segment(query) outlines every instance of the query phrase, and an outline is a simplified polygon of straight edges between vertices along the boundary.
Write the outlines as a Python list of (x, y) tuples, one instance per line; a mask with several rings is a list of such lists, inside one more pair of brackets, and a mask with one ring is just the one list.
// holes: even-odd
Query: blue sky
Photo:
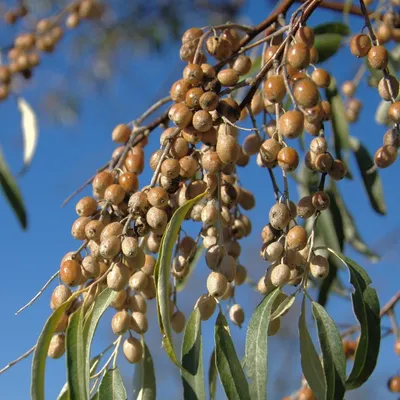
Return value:
[[(50, 122), (44, 113), (39, 111), (40, 139), (38, 149), (30, 169), (19, 181), (29, 214), (29, 229), (23, 233), (4, 200), (0, 195), (1, 234), (0, 241), (2, 279), (0, 283), (2, 325), (0, 355), (0, 367), (15, 358), (33, 345), (50, 313), (49, 302), (51, 291), (47, 291), (34, 305), (19, 316), (14, 316), (15, 311), (32, 297), (42, 285), (59, 267), (60, 260), (66, 252), (76, 249), (79, 245), (70, 235), (71, 224), (75, 218), (74, 201), (62, 210), (60, 205), (67, 196), (108, 159), (114, 146), (110, 138), (112, 129), (117, 123), (130, 121), (146, 109), (157, 96), (162, 97), (160, 86), (168, 90), (169, 84), (179, 77), (184, 64), (179, 61), (179, 45), (171, 42), (162, 52), (151, 57), (137, 56), (134, 49), (126, 47), (114, 58), (123, 72), (115, 75), (100, 95), (88, 91), (76, 126), (64, 127)], [(371, 210), (359, 175), (353, 162), (354, 180), (341, 182), (339, 186), (347, 204), (356, 219), (358, 228), (367, 242), (383, 255), (382, 262), (373, 265), (350, 250), (346, 253), (353, 257), (367, 269), (379, 294), (381, 304), (385, 303), (399, 288), (398, 249), (399, 212), (398, 163), (381, 173), (387, 206), (387, 217), (378, 216)], [(297, 334), (297, 317), (299, 313), (298, 303), (283, 321), (283, 328), (277, 337), (272, 338), (270, 356), (271, 372), (269, 386), (272, 400), (297, 389), (301, 379)], [(253, 234), (242, 242), (243, 253), (240, 259), (253, 279), (259, 279), (266, 266), (258, 257), (260, 244), (259, 232), (268, 221), (268, 211), (274, 200), (267, 171), (259, 170), (253, 158), (248, 168), (240, 170), (241, 181), (256, 195), (256, 208), (248, 213), (253, 222)], [(155, 360), (160, 398), (179, 399), (181, 390), (179, 374), (160, 349), (160, 338), (153, 304), (149, 311), (150, 331), (146, 339)], [(348, 394), (348, 399), (365, 398), (396, 398), (386, 390), (386, 381), (389, 376), (399, 371), (398, 357), (393, 352), (394, 339), (384, 339), (378, 366), (371, 379), (360, 391)], [(374, 89), (367, 89), (364, 80), (356, 95), (363, 100), (364, 107), (360, 121), (351, 126), (351, 134), (359, 138), (373, 153), (380, 145), (385, 128), (375, 124), (374, 113), (380, 98)], [(18, 171), (22, 164), (22, 156), (19, 118), (14, 98), (0, 106), (1, 129), (0, 142), (13, 171)], [(0, 377), (1, 399), (27, 399), (29, 395), (30, 359), (24, 361)], [(22, 92), (35, 108), (43, 94), (40, 84), (41, 80), (64, 74), (63, 57), (46, 57), (30, 85)], [(327, 63), (326, 68), (334, 72), (339, 83), (352, 78), (359, 65), (347, 48)], [(204, 292), (207, 269), (204, 263), (200, 263), (188, 287), (188, 296), (179, 304), (188, 317), (196, 298)], [(64, 359), (56, 361), (49, 360), (46, 378), (46, 392), (49, 399), (54, 399), (65, 381)], [(246, 23), (258, 23), (271, 9), (265, 2), (251, 2), (242, 9), (243, 19)], [(338, 322), (347, 322), (352, 319), (351, 303), (332, 297), (327, 309)], [(237, 301), (244, 306), (247, 317), (262, 297), (247, 287), (240, 287), (237, 291)], [(206, 375), (213, 344), (212, 337), (214, 318), (203, 325), (204, 339), (204, 366)], [(107, 346), (112, 340), (108, 314), (99, 329), (95, 352)], [(242, 330), (235, 327), (231, 329), (240, 357), (243, 355), (246, 324)], [(341, 20), (341, 15), (321, 11), (309, 21), (312, 26), (327, 20)], [(123, 376), (129, 388), (134, 368), (121, 358), (120, 363)], [(147, 156), (160, 144), (154, 136), (146, 150)], [(140, 178), (141, 185), (148, 184), (151, 175), (147, 168)], [(361, 19), (351, 19), (354, 31), (363, 28)], [(69, 85), (79, 91), (80, 80), (70, 79)], [(291, 181), (291, 193), (296, 193), (295, 185)], [(219, 387), (219, 399), (224, 397)], [(2, 42), (8, 37), (3, 33)]]

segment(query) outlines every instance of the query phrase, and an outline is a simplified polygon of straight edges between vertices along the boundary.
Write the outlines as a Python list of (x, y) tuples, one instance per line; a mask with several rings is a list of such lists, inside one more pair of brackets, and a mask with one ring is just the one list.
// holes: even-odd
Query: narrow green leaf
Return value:
[(22, 97), (18, 97), (17, 100), (18, 108), (21, 114), (21, 122), (23, 138), (24, 148), (24, 164), (20, 174), (24, 173), (31, 162), (33, 157), (36, 150), (38, 138), (38, 125), (36, 115), (29, 103)]
[(339, 93), (336, 81), (333, 79), (330, 85), (326, 90), (326, 95), (332, 109), (332, 128), (334, 136), (335, 151), (337, 158), (342, 159), (341, 151), (350, 149), (349, 136), (349, 127), (346, 118), (344, 118), (345, 110), (340, 93)]
[(175, 365), (181, 367), (176, 355), (173, 345), (169, 311), (169, 304), (168, 287), (170, 272), (170, 267), (173, 251), (180, 228), (185, 217), (189, 210), (207, 194), (205, 192), (190, 200), (176, 210), (167, 226), (162, 238), (159, 255), (155, 268), (154, 275), (156, 286), (157, 307), (159, 319), (160, 329), (163, 335), (163, 346), (168, 355)]
[(361, 327), (361, 332), (352, 370), (346, 382), (346, 386), (349, 390), (358, 388), (366, 381), (375, 369), (379, 352), (381, 336), (380, 317), (380, 305), (376, 290), (370, 287), (371, 282), (370, 278), (363, 268), (354, 261), (340, 253), (337, 253), (332, 251), (332, 253), (348, 267), (350, 272), (350, 282), (353, 286), (355, 290), (352, 294), (353, 309), (357, 319)]
[(306, 322), (306, 301), (305, 296), (303, 298), (301, 314), (299, 320), (299, 330), (300, 348), (302, 371), (311, 389), (318, 399), (324, 399), (326, 395), (326, 382), (321, 362), (309, 333)]
[(281, 291), (275, 289), (264, 298), (255, 310), (249, 322), (246, 338), (246, 344), (245, 349), (247, 374), (251, 380), (249, 387), (250, 391), (251, 399), (266, 399), (267, 377), (268, 372), (267, 363), (268, 349), (267, 345), (268, 333), (268, 329), (271, 319), (271, 315), (274, 303)]
[(76, 295), (72, 295), (68, 300), (56, 309), (46, 322), (37, 342), (37, 346), (33, 356), (31, 376), (31, 396), (32, 400), (44, 400), (44, 392), (45, 370), (48, 348), (53, 334), (59, 320), (66, 309), (70, 306)]
[(317, 34), (315, 37), (314, 47), (315, 47), (318, 53), (318, 63), (321, 63), (327, 60), (331, 57), (337, 53), (341, 46), (343, 38), (340, 34), (332, 33), (324, 33), (322, 34)]
[[(127, 400), (128, 398), (126, 390), (121, 376), (118, 368), (114, 368), (116, 369), (111, 369), (107, 371), (102, 380), (99, 387), (98, 394), (98, 400)], [(81, 399), (81, 397), (76, 397), (76, 399)]]
[(201, 322), (199, 309), (197, 307), (192, 313), (186, 325), (182, 345), (182, 365), (185, 370), (181, 370), (184, 392), (184, 400), (200, 400), (206, 398), (204, 390), (204, 379), (202, 355)]
[[(295, 295), (292, 295), (288, 296), (282, 293), (281, 294), (285, 296), (284, 297), (283, 299), (272, 313), (271, 316), (271, 321), (276, 319), (280, 317), (284, 314), (291, 308), (295, 301)], [(278, 297), (277, 301), (280, 298)]]
[(67, 375), (67, 379), (70, 395), (73, 399), (78, 398), (84, 400), (89, 399), (89, 370), (87, 367), (85, 357), (85, 341), (83, 337), (83, 307), (82, 307), (73, 313), (69, 320), (68, 327), (66, 333), (66, 355)]
[(189, 262), (189, 268), (188, 266), (189, 271), (188, 273), (183, 279), (177, 280), (176, 288), (177, 292), (181, 292), (185, 287), (196, 266), (201, 258), (205, 249), (203, 245), (198, 245), (194, 255), (190, 261)]
[(65, 383), (59, 394), (57, 398), (57, 400), (69, 400), (70, 398), (69, 396), (68, 383)]
[(248, 382), (247, 381), (239, 360), (237, 356), (235, 348), (230, 335), (228, 324), (224, 315), (220, 312), (217, 318), (215, 328), (215, 356), (216, 366), (223, 388), (228, 399), (233, 400), (243, 400), (250, 399)]
[(326, 394), (325, 399), (339, 400), (343, 399), (345, 392), (346, 370), (346, 361), (343, 349), (342, 341), (338, 330), (334, 322), (329, 315), (321, 305), (315, 302), (312, 302), (312, 312), (317, 324), (318, 336), (322, 352), (323, 360), (323, 368), (325, 376), (326, 386)]
[(14, 178), (11, 173), (4, 158), (3, 152), (0, 147), (0, 185), (6, 198), (13, 209), (23, 229), (26, 229), (27, 225), (27, 217), (21, 194), (16, 183)]
[(370, 249), (366, 243), (363, 240), (355, 224), (356, 224), (354, 219), (347, 208), (340, 194), (335, 185), (331, 183), (331, 187), (333, 192), (335, 196), (336, 203), (340, 211), (341, 216), (343, 224), (343, 228), (345, 239), (353, 248), (355, 250), (369, 258), (370, 262), (378, 262), (380, 258), (378, 254)]
[(351, 146), (355, 155), (356, 159), (371, 206), (378, 214), (385, 215), (386, 213), (386, 206), (384, 198), (382, 182), (378, 173), (376, 170), (372, 172), (369, 171), (374, 165), (373, 159), (366, 148), (361, 143), (358, 139), (351, 137)]
[(317, 35), (328, 33), (333, 33), (338, 34), (342, 36), (347, 36), (351, 34), (351, 31), (348, 25), (340, 22), (328, 22), (330, 23), (326, 23), (318, 25), (314, 27), (313, 28), (314, 34)]
[(142, 360), (136, 364), (135, 369), (133, 380), (133, 393), (134, 399), (139, 400), (156, 400), (156, 381), (153, 362), (150, 352), (142, 337), (142, 344), (144, 351)]
[(209, 388), (210, 400), (215, 400), (216, 396), (217, 380), (217, 373), (215, 357), (215, 348), (214, 348), (212, 353), (210, 359), (208, 374), (208, 384)]

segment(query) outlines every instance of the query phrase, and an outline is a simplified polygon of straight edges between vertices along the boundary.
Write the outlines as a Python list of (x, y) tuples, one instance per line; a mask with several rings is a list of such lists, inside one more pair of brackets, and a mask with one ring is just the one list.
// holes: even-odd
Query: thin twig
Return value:
[(155, 103), (139, 117), (134, 121), (133, 122), (134, 126), (140, 126), (146, 118), (147, 118), (154, 112), (159, 108), (165, 104), (171, 101), (171, 96), (166, 96)]
[(41, 295), (45, 290), (58, 275), (59, 275), (59, 271), (55, 272), (45, 284), (33, 298), (25, 305), (16, 312), (15, 315), (17, 315), (19, 314), (34, 303)]
[(34, 352), (37, 346), (37, 344), (34, 345), (34, 346), (25, 353), (5, 366), (5, 367), (0, 370), (0, 374), (4, 373), (6, 371), (13, 366), (29, 356), (30, 354)]

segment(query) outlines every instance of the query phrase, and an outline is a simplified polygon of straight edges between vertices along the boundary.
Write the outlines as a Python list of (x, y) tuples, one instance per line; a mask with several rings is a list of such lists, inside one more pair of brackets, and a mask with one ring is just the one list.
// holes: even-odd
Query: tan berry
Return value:
[(192, 119), (192, 113), (190, 109), (186, 104), (182, 103), (175, 103), (170, 109), (168, 113), (168, 115), (170, 119), (174, 124), (180, 128), (184, 128), (189, 125)]
[(316, 85), (312, 80), (308, 79), (302, 79), (297, 81), (294, 86), (293, 93), (295, 100), (302, 106), (307, 108), (314, 107), (319, 101), (319, 92)]
[(60, 277), (63, 282), (67, 285), (72, 287), (80, 284), (82, 279), (82, 273), (80, 263), (74, 260), (67, 260), (62, 263), (62, 264), (60, 268)]
[(57, 359), (61, 357), (65, 352), (65, 335), (61, 333), (59, 333), (52, 336), (47, 353), (50, 358)]
[(357, 57), (365, 57), (368, 53), (371, 48), (372, 45), (371, 40), (369, 36), (364, 34), (357, 34), (351, 39), (350, 46), (350, 50), (353, 55)]
[(183, 331), (185, 327), (186, 321), (185, 315), (180, 311), (177, 311), (173, 313), (171, 317), (171, 326), (173, 330), (177, 333), (181, 333)]
[(330, 199), (329, 195), (325, 192), (321, 191), (317, 191), (312, 197), (312, 203), (317, 210), (321, 211), (325, 210), (329, 207), (330, 203)]
[(50, 304), (52, 309), (55, 309), (68, 300), (72, 293), (70, 289), (67, 286), (63, 285), (58, 285), (52, 292)]
[(112, 267), (110, 271), (107, 275), (107, 286), (111, 289), (118, 292), (124, 289), (128, 283), (130, 275), (129, 268), (122, 263), (115, 263)]
[(303, 133), (304, 125), (304, 116), (302, 112), (296, 110), (288, 111), (279, 118), (278, 125), (278, 129), (281, 134), (282, 135), (287, 138), (294, 139), (298, 137)]
[(398, 96), (399, 92), (399, 83), (396, 77), (393, 76), (389, 74), (387, 78), (383, 77), (379, 82), (378, 86), (378, 90), (379, 94), (383, 100), (388, 101), (390, 101), (392, 97), (395, 98)]
[(307, 233), (303, 227), (299, 225), (295, 226), (289, 230), (286, 236), (286, 244), (288, 249), (297, 251), (301, 250), (306, 246), (307, 242)]
[(299, 163), (299, 157), (297, 152), (294, 148), (288, 147), (283, 147), (279, 152), (277, 156), (278, 164), (282, 170), (287, 171), (287, 172), (294, 171), (297, 167)]
[(274, 266), (271, 271), (270, 280), (273, 286), (277, 286), (276, 287), (285, 285), (289, 280), (290, 278), (290, 268), (285, 264), (279, 264), (275, 266)]
[(282, 75), (271, 75), (266, 81), (264, 85), (264, 92), (265, 96), (270, 102), (275, 103), (281, 103), (284, 98), (286, 94), (286, 89)]
[(106, 259), (112, 259), (120, 252), (121, 248), (121, 240), (119, 237), (115, 236), (111, 236), (103, 240), (101, 240), (99, 251), (101, 256)]
[(183, 79), (189, 84), (194, 85), (198, 85), (202, 82), (203, 78), (203, 72), (200, 66), (196, 64), (189, 64), (184, 68), (183, 73)]
[(298, 69), (304, 69), (309, 65), (310, 61), (310, 54), (308, 46), (305, 44), (300, 42), (294, 44), (289, 47), (287, 54), (287, 61), (293, 68)]
[(231, 306), (229, 310), (229, 317), (232, 322), (236, 325), (240, 326), (243, 324), (245, 317), (244, 311), (242, 307), (238, 304), (235, 304)]
[(124, 341), (123, 346), (123, 352), (125, 357), (129, 363), (133, 364), (138, 362), (142, 359), (143, 353), (143, 348), (141, 342), (137, 339), (133, 337), (129, 337)]
[(313, 277), (318, 279), (322, 279), (326, 278), (329, 272), (329, 264), (328, 259), (320, 255), (315, 255), (311, 258), (310, 265), (310, 271)]
[(324, 69), (320, 68), (316, 68), (312, 73), (311, 78), (316, 85), (321, 88), (325, 88), (329, 87), (331, 81), (331, 77), (329, 73)]
[(211, 296), (217, 297), (221, 297), (225, 292), (227, 287), (228, 282), (226, 277), (222, 274), (218, 272), (211, 272), (208, 277), (207, 280), (207, 289)]
[(134, 313), (133, 311), (130, 320), (130, 329), (139, 334), (143, 334), (147, 332), (148, 328), (148, 321), (146, 315), (140, 312), (135, 311)]
[(310, 196), (305, 196), (299, 200), (297, 207), (297, 215), (305, 219), (309, 218), (314, 214), (315, 210), (315, 208), (312, 202), (312, 197)]
[(97, 208), (97, 202), (93, 197), (87, 196), (78, 201), (76, 205), (76, 211), (79, 216), (84, 217), (88, 217), (94, 214)]
[(398, 153), (397, 148), (393, 146), (390, 146), (384, 145), (377, 150), (374, 157), (374, 161), (375, 165), (379, 168), (386, 168), (393, 164), (396, 161)]
[(331, 178), (337, 181), (338, 181), (344, 178), (347, 172), (347, 169), (345, 165), (342, 161), (337, 159), (333, 161), (332, 166), (328, 173)]
[(276, 203), (278, 204), (273, 205), (270, 210), (269, 213), (269, 217), (270, 223), (273, 228), (281, 230), (285, 228), (289, 222), (290, 220), (290, 214), (289, 210), (285, 204), (281, 203)]
[(388, 113), (389, 118), (395, 123), (400, 123), (400, 101), (397, 101), (390, 105), (390, 107)]
[(129, 313), (127, 311), (123, 310), (118, 312), (113, 316), (111, 323), (111, 326), (114, 334), (121, 335), (123, 334), (129, 329), (131, 317)]
[(171, 86), (170, 93), (170, 95), (173, 101), (177, 102), (181, 102), (185, 100), (188, 92), (191, 86), (185, 79), (181, 79), (177, 81)]
[(200, 315), (201, 320), (205, 321), (207, 320), (213, 315), (216, 308), (216, 301), (214, 297), (207, 294), (208, 295), (204, 295), (200, 296), (196, 303), (194, 307), (199, 309)]
[(305, 26), (300, 26), (295, 35), (296, 42), (302, 43), (306, 45), (311, 48), (314, 44), (315, 37), (314, 34), (313, 30), (309, 27)]
[(125, 124), (120, 124), (116, 126), (112, 132), (112, 140), (116, 143), (125, 143), (128, 139), (131, 133), (131, 129)]
[(240, 75), (237, 71), (232, 68), (227, 68), (229, 69), (224, 69), (220, 71), (217, 75), (217, 78), (219, 82), (220, 82), (222, 86), (234, 86), (239, 80)]
[(384, 69), (388, 66), (389, 56), (387, 50), (382, 46), (378, 45), (371, 47), (371, 48), (368, 53), (368, 61), (371, 67), (379, 70)]
[(200, 110), (196, 112), (195, 112), (192, 119), (192, 124), (195, 129), (201, 132), (205, 132), (211, 129), (212, 125), (212, 118), (209, 112), (204, 110)]

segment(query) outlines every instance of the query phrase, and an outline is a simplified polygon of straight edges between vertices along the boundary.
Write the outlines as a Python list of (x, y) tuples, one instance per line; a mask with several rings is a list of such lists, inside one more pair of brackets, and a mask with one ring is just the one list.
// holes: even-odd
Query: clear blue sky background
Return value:
[[(179, 61), (179, 44), (171, 43), (165, 50), (150, 57), (138, 56), (132, 47), (125, 47), (114, 59), (124, 74), (115, 75), (100, 95), (88, 91), (78, 123), (72, 127), (64, 127), (49, 123), (44, 113), (39, 112), (40, 138), (38, 149), (29, 171), (19, 181), (29, 214), (29, 228), (26, 233), (21, 230), (4, 199), (0, 196), (1, 231), (0, 236), (1, 268), (0, 292), (1, 326), (0, 367), (15, 358), (33, 345), (50, 313), (49, 302), (51, 291), (47, 291), (37, 303), (18, 317), (13, 313), (34, 295), (42, 285), (58, 268), (62, 255), (80, 246), (70, 235), (70, 228), (75, 217), (74, 202), (64, 209), (59, 208), (63, 199), (110, 157), (113, 146), (109, 135), (114, 125), (132, 120), (159, 96), (168, 91), (169, 84), (179, 77), (184, 64)], [(374, 266), (347, 248), (348, 253), (366, 268), (378, 291), (382, 305), (399, 289), (398, 247), (399, 213), (398, 163), (381, 173), (385, 191), (388, 213), (386, 217), (378, 216), (371, 210), (359, 175), (353, 162), (354, 180), (339, 183), (346, 202), (356, 218), (358, 227), (368, 243), (383, 255), (382, 261)], [(297, 335), (297, 318), (299, 311), (298, 304), (282, 322), (283, 329), (277, 337), (272, 338), (270, 355), (271, 371), (269, 386), (270, 398), (274, 400), (290, 393), (299, 386), (301, 376)], [(268, 221), (268, 211), (273, 202), (270, 182), (266, 171), (258, 169), (253, 158), (249, 167), (240, 171), (241, 182), (256, 195), (257, 206), (249, 214), (253, 222), (253, 234), (243, 241), (243, 254), (239, 260), (248, 267), (250, 276), (256, 281), (263, 273), (266, 265), (258, 258), (260, 243), (259, 232)], [(181, 386), (178, 371), (167, 359), (160, 348), (160, 338), (153, 304), (149, 311), (150, 331), (147, 341), (155, 360), (159, 399), (176, 399), (181, 397)], [(393, 351), (394, 341), (391, 337), (383, 340), (379, 364), (370, 381), (361, 390), (347, 394), (347, 398), (390, 399), (395, 397), (386, 390), (386, 381), (389, 376), (399, 371), (399, 360)], [(351, 133), (362, 140), (373, 153), (380, 145), (385, 128), (374, 123), (374, 113), (380, 98), (374, 89), (367, 90), (364, 80), (356, 95), (363, 100), (364, 108), (360, 121), (351, 127)], [(20, 124), (15, 102), (11, 100), (0, 105), (0, 142), (14, 171), (18, 171), (21, 165)], [(0, 399), (29, 399), (30, 359), (24, 361), (0, 377)], [(54, 71), (63, 74), (63, 57), (45, 57), (42, 67), (23, 93), (35, 108), (43, 94), (39, 83)], [(333, 72), (339, 82), (352, 78), (358, 67), (358, 63), (346, 48), (325, 66)], [(54, 399), (65, 382), (64, 359), (56, 361), (49, 360), (46, 381), (47, 398)], [(188, 317), (197, 296), (205, 292), (206, 267), (201, 262), (188, 287), (188, 300), (179, 303)], [(256, 23), (263, 19), (271, 9), (266, 2), (252, 1), (242, 9), (243, 20), (249, 23)], [(351, 303), (332, 297), (327, 308), (339, 323), (352, 321)], [(262, 297), (247, 286), (237, 289), (237, 301), (243, 305), (248, 316)], [(204, 336), (204, 364), (206, 375), (213, 344), (212, 337), (214, 318), (203, 325)], [(94, 351), (99, 351), (110, 343), (112, 339), (108, 316), (98, 331), (98, 339)], [(341, 15), (322, 11), (310, 20), (311, 26), (327, 20), (341, 20)], [(245, 325), (242, 331), (233, 326), (232, 333), (240, 356), (243, 356)], [(134, 368), (121, 357), (120, 362), (123, 376), (129, 390)], [(157, 147), (159, 133), (155, 132), (150, 144), (146, 149), (147, 155)], [(139, 180), (143, 186), (150, 180), (150, 174), (147, 168)], [(79, 91), (80, 81), (72, 77), (68, 85)], [(361, 19), (351, 19), (354, 30), (362, 29)], [(225, 398), (219, 387), (218, 398)], [(7, 41), (7, 37), (4, 33), (1, 42)], [(296, 192), (292, 181), (292, 193)], [(386, 319), (382, 325), (390, 324)]]

